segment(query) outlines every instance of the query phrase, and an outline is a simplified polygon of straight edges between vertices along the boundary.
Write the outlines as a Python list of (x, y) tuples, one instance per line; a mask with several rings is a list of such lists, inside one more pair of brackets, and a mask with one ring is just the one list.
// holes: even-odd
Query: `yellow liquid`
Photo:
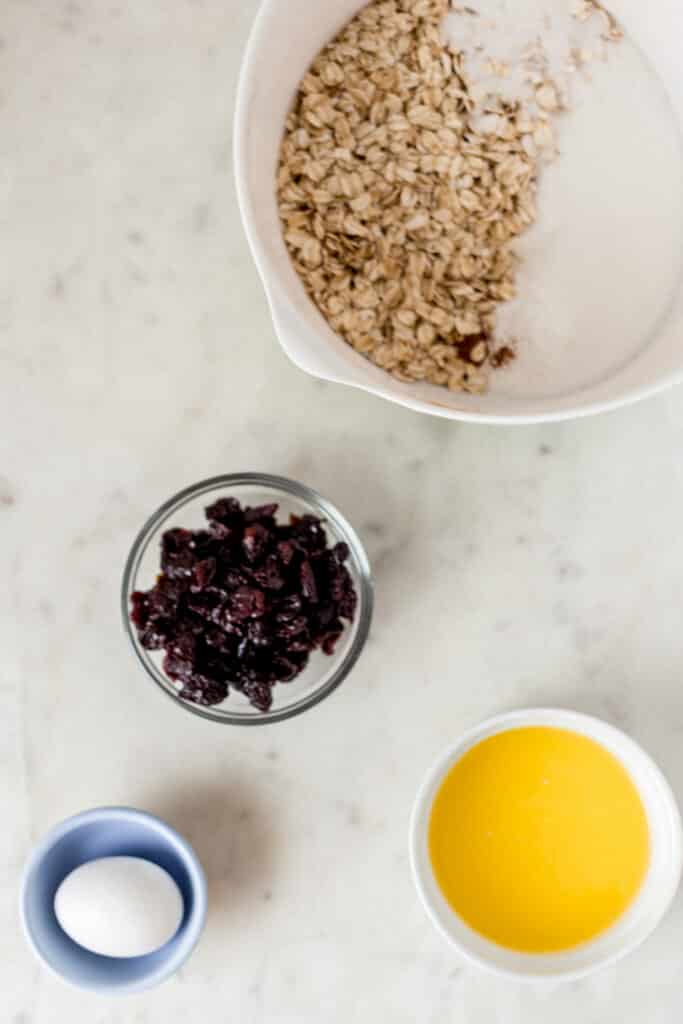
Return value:
[(491, 941), (515, 951), (540, 953), (564, 950), (591, 939), (613, 925), (634, 900), (646, 874), (650, 852), (649, 832), (644, 808), (631, 778), (616, 758), (598, 743), (571, 731), (550, 727), (527, 727), (499, 733), (473, 747), (450, 770), (434, 798), (429, 825), (429, 851), (435, 877), (449, 906), (472, 928)]

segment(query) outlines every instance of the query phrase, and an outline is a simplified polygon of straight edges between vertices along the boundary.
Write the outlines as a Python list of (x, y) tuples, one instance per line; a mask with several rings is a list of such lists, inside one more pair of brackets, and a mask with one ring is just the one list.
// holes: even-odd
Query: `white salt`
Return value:
[[(548, 397), (570, 393), (598, 382), (632, 359), (652, 338), (672, 302), (681, 279), (683, 247), (683, 155), (679, 125), (659, 78), (632, 40), (606, 44), (599, 36), (606, 23), (598, 15), (583, 24), (571, 18), (569, 6), (554, 0), (490, 0), (476, 4), (480, 17), (454, 13), (445, 27), (452, 44), (468, 53), (468, 73), (478, 75), (484, 89), (530, 102), (534, 86), (526, 81), (523, 57), (541, 41), (547, 77), (554, 81), (569, 109), (551, 118), (559, 149), (557, 160), (541, 169), (537, 221), (514, 245), (522, 260), (517, 273), (518, 298), (499, 307), (496, 330), (498, 341), (516, 340), (517, 358), (509, 367), (492, 375), (491, 390), (511, 396)], [(506, 66), (504, 78), (487, 76), (487, 60)], [(572, 52), (583, 66), (574, 71)]]

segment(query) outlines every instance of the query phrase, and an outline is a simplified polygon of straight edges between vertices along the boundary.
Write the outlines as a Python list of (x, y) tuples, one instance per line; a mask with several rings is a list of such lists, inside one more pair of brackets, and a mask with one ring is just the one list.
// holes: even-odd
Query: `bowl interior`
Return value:
[[(325, 378), (355, 385), (416, 409), (447, 417), (502, 422), (560, 418), (592, 412), (649, 394), (683, 374), (683, 290), (680, 286), (682, 254), (664, 273), (671, 278), (672, 291), (647, 335), (627, 345), (611, 366), (595, 380), (587, 369), (586, 384), (566, 390), (562, 379), (556, 379), (546, 390), (536, 385), (525, 394), (523, 366), (497, 375), (490, 393), (480, 396), (458, 394), (428, 385), (399, 383), (356, 353), (332, 331), (307, 296), (291, 264), (282, 239), (274, 190), (274, 179), (285, 116), (303, 73), (322, 47), (363, 4), (356, 0), (335, 0), (312, 6), (305, 0), (263, 0), (244, 63), (237, 106), (235, 145), (238, 191), (246, 232), (267, 291), (279, 339), (293, 360), (305, 370)], [(683, 121), (683, 66), (678, 58), (679, 41), (683, 36), (683, 8), (674, 0), (660, 0), (656, 18), (641, 0), (613, 0), (609, 5), (657, 73), (662, 86), (662, 103), (670, 105), (671, 144), (680, 151), (680, 125)], [(671, 218), (682, 218), (679, 189), (671, 191)], [(287, 60), (282, 59), (282, 39), (287, 39)], [(634, 246), (641, 230), (634, 221)], [(596, 335), (596, 348), (602, 344)]]
[[(650, 934), (668, 908), (675, 894), (681, 874), (681, 820), (671, 789), (657, 767), (638, 745), (623, 733), (604, 722), (582, 714), (556, 709), (536, 709), (502, 715), (478, 726), (465, 736), (439, 760), (427, 778), (417, 798), (411, 825), (411, 855), (414, 877), (420, 896), (433, 923), (461, 953), (479, 965), (510, 976), (533, 979), (568, 979), (582, 976), (632, 950)], [(649, 825), (651, 848), (650, 862), (645, 880), (635, 901), (613, 927), (590, 942), (563, 952), (541, 955), (516, 953), (488, 941), (468, 927), (446, 902), (433, 874), (428, 847), (428, 828), (433, 800), (447, 772), (470, 748), (490, 736), (505, 730), (530, 725), (557, 726), (588, 736), (601, 744), (619, 759), (631, 776), (642, 799)]]
[[(89, 812), (58, 827), (38, 849), (27, 869), (22, 895), (22, 910), (26, 931), (37, 955), (61, 978), (78, 987), (111, 992), (144, 988), (156, 983), (179, 966), (194, 946), (203, 923), (204, 912), (203, 881), (196, 861), (180, 839), (160, 821), (139, 813), (106, 809), (100, 812)], [(54, 899), (61, 882), (76, 868), (91, 860), (120, 855), (138, 857), (149, 860), (166, 870), (178, 885), (184, 904), (183, 919), (174, 937), (160, 949), (143, 957), (111, 958), (90, 952), (71, 940), (59, 925), (54, 910)]]
[[(144, 528), (133, 550), (124, 582), (125, 611), (127, 628), (137, 655), (159, 685), (183, 707), (214, 720), (242, 724), (262, 724), (290, 716), (308, 708), (331, 692), (351, 669), (362, 649), (369, 626), (372, 598), (368, 563), (360, 541), (351, 527), (336, 509), (309, 489), (279, 478), (252, 478), (246, 476), (218, 478), (190, 489), (168, 503)], [(347, 625), (331, 657), (318, 650), (312, 652), (306, 669), (290, 683), (277, 683), (273, 689), (273, 706), (265, 714), (254, 708), (242, 693), (233, 690), (222, 704), (205, 709), (178, 699), (178, 686), (162, 671), (163, 652), (149, 652), (142, 647), (128, 617), (128, 598), (134, 589), (146, 590), (153, 586), (159, 571), (160, 545), (162, 534), (168, 529), (176, 527), (199, 529), (206, 526), (204, 509), (216, 499), (228, 495), (234, 497), (244, 505), (257, 505), (278, 502), (278, 520), (286, 522), (290, 515), (312, 514), (321, 517), (331, 546), (344, 540), (351, 550), (347, 565), (358, 595), (358, 608), (353, 622)]]

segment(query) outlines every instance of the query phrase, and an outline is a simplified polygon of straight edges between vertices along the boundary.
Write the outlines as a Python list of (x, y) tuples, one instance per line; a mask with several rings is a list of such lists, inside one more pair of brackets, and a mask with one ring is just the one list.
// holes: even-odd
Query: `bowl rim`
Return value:
[[(238, 472), (210, 477), (184, 488), (169, 498), (148, 517), (134, 539), (124, 567), (121, 589), (121, 612), (124, 629), (137, 660), (160, 689), (177, 706), (206, 720), (221, 724), (245, 726), (262, 726), (290, 719), (315, 706), (335, 691), (354, 668), (364, 648), (372, 621), (374, 602), (374, 585), (369, 560), (361, 539), (350, 523), (332, 503), (307, 485), (282, 476), (257, 472)], [(129, 601), (133, 583), (141, 561), (153, 536), (166, 520), (190, 501), (217, 488), (232, 488), (252, 485), (285, 493), (306, 503), (313, 512), (320, 513), (334, 524), (348, 544), (357, 567), (359, 579), (358, 609), (355, 632), (350, 647), (324, 686), (315, 688), (311, 693), (285, 708), (245, 714), (196, 705), (180, 699), (161, 670), (154, 665), (140, 646), (129, 613)]]
[[(683, 865), (683, 826), (677, 802), (670, 784), (657, 764), (636, 740), (611, 723), (592, 715), (560, 707), (534, 707), (505, 712), (483, 720), (464, 732), (435, 759), (420, 784), (411, 813), (409, 831), (409, 856), (412, 878), (422, 905), (435, 928), (464, 960), (497, 976), (521, 982), (561, 982), (578, 980), (618, 961), (639, 947), (652, 933), (671, 907), (679, 887)], [(671, 867), (665, 893), (663, 888), (656, 914), (640, 934), (634, 934), (612, 950), (598, 955), (590, 963), (544, 971), (503, 966), (470, 948), (451, 931), (441, 918), (428, 883), (430, 868), (423, 855), (424, 820), (431, 807), (435, 789), (450, 768), (478, 743), (493, 735), (519, 728), (544, 725), (577, 732), (591, 738), (613, 754), (625, 769), (644, 800), (643, 784), (646, 771), (656, 788), (664, 822), (659, 830), (663, 840), (665, 831), (670, 844)], [(575, 949), (585, 951), (620, 925), (620, 918), (607, 931)], [(519, 963), (543, 960), (544, 956), (510, 952)], [(627, 751), (640, 759), (642, 772), (634, 772), (626, 763)], [(634, 901), (625, 913), (629, 913), (641, 896), (649, 876), (648, 872)], [(453, 916), (474, 938), (483, 938), (473, 932), (450, 907)], [(492, 949), (504, 948), (484, 940)]]
[(233, 124), (233, 166), (238, 204), (243, 229), (269, 304), (275, 335), (281, 347), (296, 366), (311, 376), (357, 389), (413, 411), (453, 421), (495, 426), (523, 426), (571, 421), (611, 412), (656, 396), (683, 382), (683, 367), (669, 370), (647, 384), (630, 384), (620, 393), (612, 397), (591, 398), (589, 388), (568, 397), (567, 406), (519, 413), (492, 413), (454, 408), (412, 396), (394, 394), (372, 384), (350, 380), (321, 368), (304, 365), (286, 342), (277, 325), (277, 308), (287, 293), (279, 273), (268, 256), (266, 247), (258, 233), (253, 211), (255, 203), (248, 172), (247, 140), (251, 123), (250, 106), (253, 87), (258, 83), (258, 58), (263, 42), (268, 36), (268, 21), (279, 0), (261, 0), (251, 27), (238, 75)]
[[(205, 926), (208, 904), (206, 875), (196, 852), (187, 840), (167, 822), (152, 813), (124, 805), (108, 805), (81, 811), (54, 824), (32, 849), (22, 871), (18, 897), (19, 915), (25, 940), (36, 958), (52, 975), (68, 986), (83, 991), (91, 991), (109, 995), (122, 996), (144, 991), (157, 986), (166, 980), (184, 964), (197, 946)], [(62, 838), (85, 825), (109, 821), (134, 821), (161, 834), (164, 839), (178, 850), (186, 866), (191, 879), (193, 900), (190, 916), (185, 926), (185, 933), (179, 946), (171, 956), (137, 981), (111, 987), (98, 984), (80, 983), (63, 975), (53, 964), (36, 939), (29, 922), (27, 902), (32, 879), (44, 859)]]

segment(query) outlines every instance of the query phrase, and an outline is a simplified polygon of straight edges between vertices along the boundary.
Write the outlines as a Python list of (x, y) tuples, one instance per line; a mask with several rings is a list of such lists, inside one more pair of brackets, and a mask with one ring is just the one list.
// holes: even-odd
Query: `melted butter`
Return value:
[(616, 922), (637, 896), (649, 865), (650, 845), (646, 815), (636, 787), (619, 761), (601, 745), (577, 733), (553, 727), (526, 727), (496, 734), (473, 747), (450, 769), (434, 799), (429, 826), (429, 851), (435, 877), (448, 904), (470, 927), (493, 942), (518, 952), (540, 953), (565, 950), (596, 937)]

